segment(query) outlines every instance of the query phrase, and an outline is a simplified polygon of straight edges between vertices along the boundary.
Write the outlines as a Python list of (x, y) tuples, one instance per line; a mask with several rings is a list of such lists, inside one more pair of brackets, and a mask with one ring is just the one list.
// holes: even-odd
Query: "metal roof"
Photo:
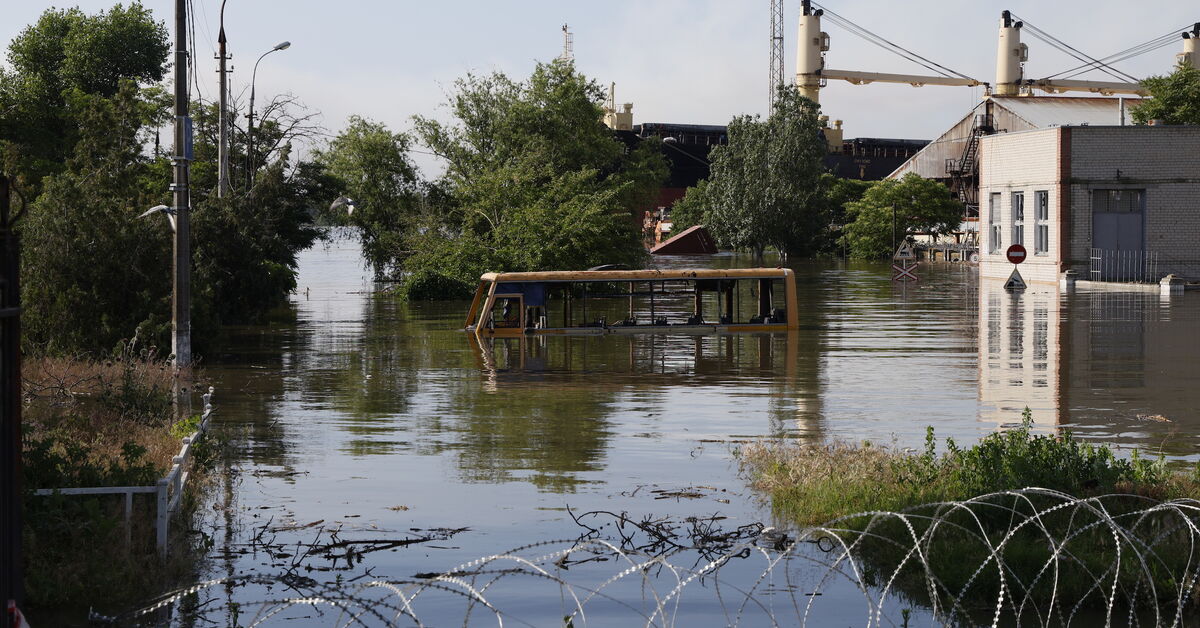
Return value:
[[(1036, 96), (989, 96), (992, 102), (995, 128), (1007, 132), (1016, 132), (1062, 126), (1094, 125), (1101, 126), (1121, 124), (1120, 107), (1121, 98), (1107, 97)], [(947, 178), (945, 161), (960, 158), (971, 136), (974, 117), (985, 109), (982, 101), (937, 138), (915, 154), (891, 173), (887, 178), (899, 178), (910, 171), (926, 178)], [(1126, 109), (1126, 124), (1130, 124), (1129, 109), (1141, 100), (1137, 98), (1124, 98)]]
[[(993, 96), (992, 99), (996, 106), (1003, 107), (1035, 128), (1045, 128), (1053, 126), (1084, 125), (1118, 125), (1122, 124), (1120, 110), (1120, 98), (1100, 97), (1031, 96), (1000, 97)], [(1128, 109), (1141, 100), (1136, 98), (1125, 98), (1127, 125), (1129, 116)]]

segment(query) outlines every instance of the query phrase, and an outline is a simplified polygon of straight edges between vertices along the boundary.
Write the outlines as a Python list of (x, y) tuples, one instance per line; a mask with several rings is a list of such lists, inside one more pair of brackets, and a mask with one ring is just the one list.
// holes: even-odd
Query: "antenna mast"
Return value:
[(773, 107), (776, 98), (778, 86), (785, 81), (784, 68), (784, 0), (771, 0), (770, 6), (771, 24), (770, 46), (771, 50), (769, 73), (769, 108)]
[(564, 40), (563, 47), (563, 51), (558, 60), (570, 62), (574, 60), (573, 51), (573, 34), (569, 29), (568, 24), (563, 24), (562, 29)]

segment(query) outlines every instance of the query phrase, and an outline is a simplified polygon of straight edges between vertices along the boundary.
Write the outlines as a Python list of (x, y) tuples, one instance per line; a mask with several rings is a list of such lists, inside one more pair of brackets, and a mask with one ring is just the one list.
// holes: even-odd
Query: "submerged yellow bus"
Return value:
[(479, 337), (517, 337), (529, 335), (596, 335), (610, 333), (675, 333), (697, 335), (724, 333), (784, 331), (798, 328), (797, 298), (793, 270), (782, 268), (727, 269), (613, 270), (483, 273), (466, 318), (465, 329)]

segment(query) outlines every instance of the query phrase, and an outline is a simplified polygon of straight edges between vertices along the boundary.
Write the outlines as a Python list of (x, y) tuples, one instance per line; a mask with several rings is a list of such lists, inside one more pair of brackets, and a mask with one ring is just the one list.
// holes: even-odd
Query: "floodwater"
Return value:
[[(206, 370), (216, 390), (219, 426), (236, 447), (234, 479), (214, 491), (209, 533), (214, 542), (205, 578), (261, 574), (281, 576), (208, 591), (226, 621), (248, 618), (258, 602), (297, 596), (320, 584), (410, 579), (535, 542), (578, 538), (584, 531), (567, 511), (623, 513), (630, 519), (716, 515), (722, 529), (772, 521), (770, 508), (745, 487), (732, 452), (740, 442), (761, 437), (881, 442), (920, 447), (927, 425), (963, 444), (1019, 419), (1028, 406), (1040, 430), (1067, 426), (1085, 437), (1190, 461), (1200, 450), (1200, 293), (1161, 299), (1157, 294), (1090, 292), (1062, 295), (1052, 285), (1010, 295), (965, 265), (923, 265), (916, 285), (892, 284), (885, 265), (803, 262), (797, 266), (802, 328), (797, 333), (722, 337), (616, 336), (508, 340), (477, 346), (460, 330), (468, 303), (405, 304), (380, 294), (364, 272), (355, 241), (344, 239), (301, 255), (299, 288), (286, 315), (266, 325), (235, 329), (224, 351), (207, 357)], [(506, 622), (562, 623), (560, 588), (543, 582), (495, 588), (486, 597), (506, 610)], [(420, 536), (436, 540), (363, 552), (346, 560), (299, 559), (306, 543), (324, 544), (337, 529), (336, 539), (392, 541)], [(686, 595), (671, 616), (676, 625), (724, 625), (723, 604), (707, 592)], [(816, 605), (843, 625), (862, 623), (867, 611), (860, 593), (832, 590)], [(464, 596), (430, 600), (418, 615), (428, 624), (463, 623)], [(319, 605), (295, 605), (274, 618), (284, 625), (328, 625), (336, 613)], [(666, 266), (747, 265), (742, 258), (721, 256), (660, 262)], [(596, 585), (622, 565), (565, 572)], [(595, 514), (588, 520), (613, 538), (613, 517)], [(640, 617), (617, 604), (599, 617)], [(763, 570), (758, 564), (744, 570), (747, 590)], [(644, 597), (637, 583), (620, 591)], [(485, 613), (471, 616), (482, 624), (496, 621)]]

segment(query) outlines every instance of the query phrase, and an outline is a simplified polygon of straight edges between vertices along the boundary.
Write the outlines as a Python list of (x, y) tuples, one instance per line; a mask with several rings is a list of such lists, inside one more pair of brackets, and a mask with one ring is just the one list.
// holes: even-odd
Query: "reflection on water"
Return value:
[[(816, 262), (797, 264), (801, 328), (793, 333), (692, 337), (644, 335), (495, 340), (479, 344), (459, 330), (468, 303), (400, 303), (373, 290), (352, 240), (304, 253), (298, 291), (289, 310), (271, 324), (235, 329), (226, 351), (208, 358), (208, 371), (219, 391), (219, 419), (239, 444), (238, 522), (228, 524), (229, 545), (246, 542), (266, 520), (339, 525), (343, 535), (397, 535), (410, 528), (471, 527), (449, 543), (372, 555), (355, 568), (382, 577), (437, 570), (506, 548), (550, 538), (573, 538), (579, 531), (563, 508), (680, 516), (720, 513), (733, 526), (772, 519), (768, 509), (744, 489), (729, 451), (742, 439), (766, 436), (921, 444), (926, 425), (966, 443), (1018, 417), (1026, 405), (1045, 428), (1069, 424), (1086, 436), (1183, 456), (1192, 456), (1200, 430), (1199, 293), (1161, 301), (1157, 295), (1106, 293), (1059, 294), (1053, 286), (1009, 294), (963, 265), (920, 268), (921, 282), (901, 287), (890, 282), (886, 266)], [(268, 568), (253, 557), (227, 552), (220, 569), (227, 572)], [(746, 260), (725, 256), (657, 262), (677, 266), (737, 266)], [(654, 487), (672, 489), (707, 486), (699, 498), (655, 499)], [(281, 539), (308, 540), (313, 529), (278, 533)], [(1138, 417), (1164, 414), (1170, 424)]]
[(1079, 433), (1123, 445), (1162, 451), (1172, 457), (1195, 455), (1200, 428), (1200, 364), (1194, 359), (1200, 349), (1200, 305), (1195, 294), (1164, 298), (1153, 292), (1083, 291), (1067, 296), (1053, 286), (1035, 286), (1021, 294), (1003, 291), (1002, 282), (984, 281), (980, 290), (979, 321), (979, 351), (981, 418), (1001, 424), (1014, 422), (1015, 413), (1029, 406), (1036, 422), (1047, 426), (1068, 425)]

